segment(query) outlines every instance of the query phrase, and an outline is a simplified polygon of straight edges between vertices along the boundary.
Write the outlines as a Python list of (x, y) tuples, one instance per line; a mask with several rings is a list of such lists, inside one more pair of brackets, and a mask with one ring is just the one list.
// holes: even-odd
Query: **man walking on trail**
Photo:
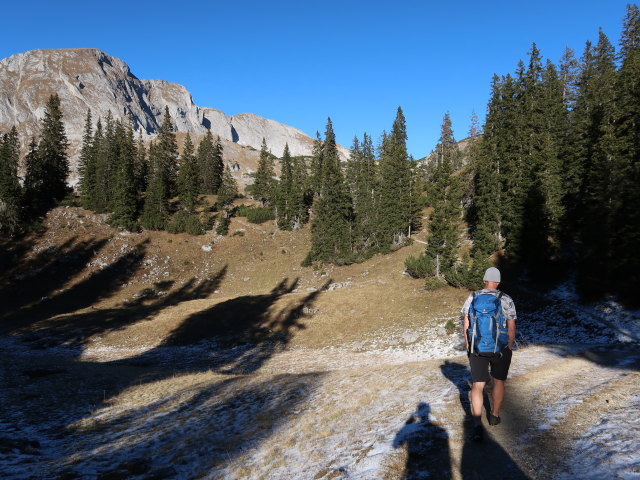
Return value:
[(464, 317), (464, 335), (470, 366), (472, 380), (471, 395), (471, 406), (474, 424), (473, 439), (479, 442), (483, 440), (482, 414), (484, 386), (493, 378), (491, 409), (487, 413), (489, 425), (497, 425), (501, 422), (500, 410), (504, 397), (506, 380), (512, 356), (512, 350), (515, 339), (516, 327), (516, 312), (513, 300), (498, 289), (501, 278), (500, 272), (495, 266), (487, 269), (484, 275), (484, 288), (469, 295), (461, 310)]

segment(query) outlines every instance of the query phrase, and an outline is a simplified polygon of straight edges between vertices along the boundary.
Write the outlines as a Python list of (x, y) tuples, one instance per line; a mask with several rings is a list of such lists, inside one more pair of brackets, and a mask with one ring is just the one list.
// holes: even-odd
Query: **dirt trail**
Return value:
[[(572, 446), (594, 426), (607, 417), (610, 412), (627, 407), (640, 381), (640, 357), (635, 346), (628, 347), (586, 350), (575, 356), (555, 356), (542, 364), (510, 379), (507, 383), (507, 395), (501, 412), (502, 424), (493, 428), (482, 418), (489, 438), (480, 446), (464, 440), (463, 435), (451, 437), (452, 460), (454, 467), (453, 479), (553, 479), (570, 474), (572, 466)], [(518, 352), (514, 362), (526, 362), (527, 350)], [(455, 417), (456, 411), (455, 405), (450, 407), (450, 416)], [(486, 458), (496, 459), (487, 463)]]
[[(459, 480), (508, 479), (556, 479), (571, 469), (571, 450), (577, 440), (611, 413), (627, 407), (640, 381), (640, 356), (635, 345), (602, 348), (537, 346), (516, 351), (500, 426), (487, 428), (487, 439), (482, 445), (466, 440), (470, 432), (467, 357), (412, 361), (409, 354), (403, 362), (382, 352), (313, 351), (291, 349), (276, 355), (259, 370), (249, 375), (228, 375), (200, 369), (199, 373), (179, 373), (168, 377), (162, 364), (136, 365), (114, 362), (80, 362), (43, 352), (5, 352), (12, 362), (4, 363), (3, 386), (4, 422), (13, 429), (10, 409), (33, 431), (40, 430), (41, 450), (36, 457), (38, 474), (13, 478), (55, 478), (65, 472), (114, 472), (119, 468), (152, 468), (139, 459), (148, 456), (176, 467), (162, 478), (386, 479), (442, 478)], [(69, 431), (69, 418), (82, 419)], [(93, 447), (74, 451), (73, 444)], [(46, 370), (56, 364), (63, 373)], [(238, 446), (230, 458), (229, 446)], [(188, 457), (195, 445), (201, 450)]]

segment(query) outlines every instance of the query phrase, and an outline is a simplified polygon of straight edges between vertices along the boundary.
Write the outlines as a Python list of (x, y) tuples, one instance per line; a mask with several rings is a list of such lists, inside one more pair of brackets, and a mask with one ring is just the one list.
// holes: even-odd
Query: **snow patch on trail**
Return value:
[(588, 430), (584, 435), (573, 447), (568, 455), (572, 459), (571, 470), (560, 475), (558, 480), (571, 480), (575, 479), (590, 480), (613, 479), (628, 480), (640, 478), (640, 457), (638, 447), (640, 439), (640, 416), (636, 413), (640, 412), (640, 394), (635, 394), (629, 398), (629, 403), (620, 406), (603, 418), (599, 420), (597, 424)]
[[(0, 428), (5, 436), (24, 437), (38, 448), (13, 448), (8, 440), (0, 454), (0, 476), (6, 480), (55, 478), (65, 476), (93, 480), (110, 473), (116, 478), (190, 478), (226, 479), (279, 478), (290, 480), (333, 478), (365, 480), (384, 478), (386, 462), (412, 430), (430, 426), (452, 445), (461, 439), (464, 395), (468, 387), (469, 375), (460, 334), (445, 334), (442, 325), (450, 318), (441, 318), (426, 326), (412, 330), (388, 327), (367, 338), (323, 349), (292, 348), (275, 352), (257, 371), (241, 375), (217, 371), (215, 367), (250, 351), (249, 345), (225, 349), (211, 341), (185, 347), (144, 346), (135, 350), (114, 348), (96, 343), (83, 350), (61, 346), (39, 350), (14, 338), (0, 337), (3, 365), (0, 369)], [(619, 356), (616, 364), (590, 362), (580, 354), (599, 345), (617, 344), (629, 352), (629, 335), (639, 334), (638, 312), (627, 312), (608, 302), (583, 308), (590, 313), (575, 315), (573, 290), (563, 286), (550, 294), (551, 306), (522, 317), (518, 324), (530, 346), (515, 351), (510, 376), (513, 380), (573, 356), (588, 365), (542, 404), (547, 406), (531, 414), (533, 429), (552, 431), (592, 394), (625, 375), (637, 372), (638, 355)], [(637, 446), (640, 441), (640, 396), (632, 394), (627, 401), (613, 407), (573, 445), (567, 445), (566, 464), (558, 466), (561, 480), (614, 478), (640, 479), (640, 461)], [(136, 366), (167, 370), (168, 374), (160, 379), (138, 378), (136, 382), (89, 403), (76, 400), (76, 391), (39, 423), (29, 419), (29, 396), (36, 392), (25, 379), (16, 382), (16, 369), (58, 357), (73, 366), (73, 362), (106, 369), (126, 365), (131, 357), (137, 362)], [(428, 404), (430, 417), (414, 428), (407, 421), (425, 410), (420, 405)], [(512, 439), (525, 459), (529, 438)], [(554, 384), (551, 378), (548, 385), (541, 381), (530, 393), (536, 395)]]

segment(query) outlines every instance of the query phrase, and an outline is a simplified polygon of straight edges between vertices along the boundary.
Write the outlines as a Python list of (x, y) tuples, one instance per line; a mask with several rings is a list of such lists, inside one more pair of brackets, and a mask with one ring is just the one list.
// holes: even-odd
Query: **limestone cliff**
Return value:
[[(237, 165), (238, 175), (246, 175), (254, 166), (263, 136), (273, 154), (280, 157), (287, 142), (293, 155), (311, 155), (314, 140), (298, 129), (248, 113), (231, 116), (213, 108), (195, 106), (189, 91), (184, 86), (162, 80), (141, 80), (134, 75), (126, 63), (97, 49), (63, 49), (59, 50), (35, 50), (14, 55), (0, 61), (0, 132), (8, 131), (14, 124), (19, 131), (23, 147), (27, 145), (31, 137), (37, 135), (45, 104), (50, 94), (57, 93), (60, 97), (67, 134), (71, 143), (70, 155), (73, 173), (75, 169), (87, 110), (91, 109), (94, 118), (106, 116), (109, 110), (116, 119), (126, 120), (130, 116), (135, 130), (141, 132), (146, 139), (156, 135), (166, 105), (168, 107), (178, 132), (190, 133), (196, 141), (210, 128), (214, 136), (219, 135), (225, 144), (226, 160)], [(349, 152), (341, 147), (341, 154), (345, 159)]]

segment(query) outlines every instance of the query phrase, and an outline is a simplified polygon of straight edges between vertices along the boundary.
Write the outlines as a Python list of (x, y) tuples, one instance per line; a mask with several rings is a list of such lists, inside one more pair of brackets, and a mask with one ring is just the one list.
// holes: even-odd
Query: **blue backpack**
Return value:
[(479, 354), (492, 353), (499, 353), (508, 343), (507, 329), (501, 303), (502, 291), (497, 297), (488, 293), (480, 294), (474, 291), (472, 301), (469, 310), (469, 328), (467, 332), (470, 346), (470, 352)]

